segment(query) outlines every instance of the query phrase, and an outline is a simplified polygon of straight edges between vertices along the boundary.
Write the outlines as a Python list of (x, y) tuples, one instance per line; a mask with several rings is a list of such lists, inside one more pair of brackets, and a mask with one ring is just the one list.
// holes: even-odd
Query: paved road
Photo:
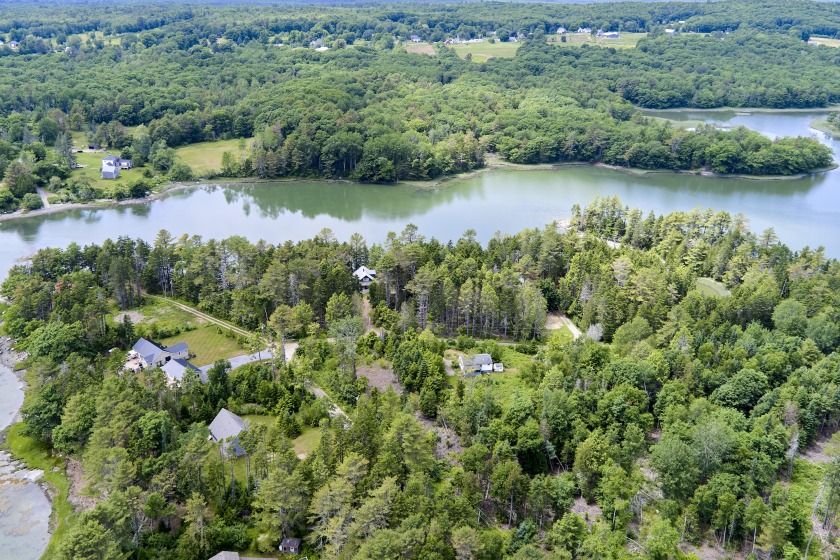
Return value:
[[(231, 365), (231, 369), (235, 369), (249, 363), (271, 359), (274, 357), (274, 352), (267, 348), (257, 353), (240, 355), (227, 359)], [(285, 345), (285, 355), (286, 361), (290, 361), (294, 355), (295, 351), (299, 344), (296, 342), (287, 342)], [(215, 364), (209, 364), (198, 368), (205, 373)]]

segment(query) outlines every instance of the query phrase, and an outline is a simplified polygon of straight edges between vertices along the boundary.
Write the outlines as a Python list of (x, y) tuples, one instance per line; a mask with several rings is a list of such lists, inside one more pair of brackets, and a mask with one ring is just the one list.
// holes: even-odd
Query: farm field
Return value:
[(809, 42), (813, 42), (822, 45), (835, 48), (840, 47), (840, 39), (831, 38), (823, 37), (818, 37), (812, 36), (809, 38)]
[(521, 43), (501, 42), (499, 41), (492, 43), (486, 41), (482, 43), (473, 43), (452, 45), (451, 47), (461, 59), (466, 59), (468, 54), (472, 55), (471, 61), (479, 63), (485, 62), (491, 58), (513, 58)]
[(220, 170), (223, 154), (227, 151), (239, 155), (241, 143), (247, 141), (240, 139), (233, 139), (231, 140), (222, 140), (211, 142), (205, 142), (184, 146), (176, 149), (176, 156), (180, 158), (183, 162), (190, 166), (195, 174), (199, 175)]
[(648, 33), (621, 33), (620, 38), (616, 39), (597, 38), (593, 35), (572, 33), (566, 34), (566, 42), (562, 42), (559, 36), (554, 35), (548, 38), (549, 43), (564, 47), (573, 46), (581, 46), (584, 44), (595, 45), (603, 47), (609, 47), (626, 49), (635, 48), (638, 41), (646, 37)]
[(436, 56), (436, 51), (434, 45), (427, 43), (410, 43), (405, 46), (405, 51), (412, 54), (425, 54), (431, 56)]

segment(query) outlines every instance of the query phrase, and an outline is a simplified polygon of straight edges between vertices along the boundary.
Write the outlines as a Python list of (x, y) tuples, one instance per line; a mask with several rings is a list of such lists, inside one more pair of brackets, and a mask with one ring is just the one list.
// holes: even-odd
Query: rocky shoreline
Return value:
[[(0, 484), (19, 484), (36, 483), (51, 501), (53, 497), (49, 488), (40, 483), (44, 473), (38, 469), (31, 469), (26, 465), (17, 460), (5, 450), (0, 450)], [(25, 385), (23, 377), (24, 370), (16, 370), (17, 365), (28, 358), (28, 354), (14, 349), (14, 340), (5, 336), (0, 336), (0, 363), (13, 372), (21, 383)], [(20, 422), (20, 410), (17, 410), (10, 425)], [(5, 429), (0, 434), (0, 443), (5, 443)]]

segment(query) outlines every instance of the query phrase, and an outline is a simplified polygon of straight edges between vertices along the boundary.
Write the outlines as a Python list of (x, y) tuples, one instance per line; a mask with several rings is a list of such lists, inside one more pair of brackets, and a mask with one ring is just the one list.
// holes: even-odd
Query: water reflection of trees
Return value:
[(229, 204), (242, 203), (244, 211), (248, 205), (256, 207), (262, 218), (276, 219), (287, 213), (298, 213), (310, 219), (325, 215), (344, 221), (357, 221), (363, 219), (392, 220), (407, 219), (424, 214), (441, 205), (475, 197), (484, 188), (482, 181), (466, 181), (441, 188), (424, 190), (402, 185), (371, 185), (316, 183), (271, 183), (252, 185), (232, 185), (224, 187), (224, 199)]

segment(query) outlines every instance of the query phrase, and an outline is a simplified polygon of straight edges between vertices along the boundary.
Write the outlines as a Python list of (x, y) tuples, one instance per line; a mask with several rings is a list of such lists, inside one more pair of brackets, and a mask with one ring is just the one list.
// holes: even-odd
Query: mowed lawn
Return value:
[[(219, 171), (221, 168), (222, 157), (225, 152), (231, 152), (238, 158), (240, 151), (240, 145), (243, 139), (233, 139), (211, 142), (205, 142), (184, 146), (176, 149), (176, 155), (185, 163), (190, 166), (194, 173), (199, 174)], [(246, 146), (251, 140), (245, 140)]]
[(461, 59), (466, 59), (467, 54), (472, 54), (472, 62), (485, 62), (491, 58), (513, 58), (521, 43), (503, 42), (499, 41), (492, 43), (486, 41), (482, 43), (473, 43), (452, 45), (451, 47)]
[(85, 176), (90, 180), (92, 188), (109, 189), (117, 185), (122, 185), (126, 186), (130, 184), (134, 181), (143, 177), (143, 172), (142, 168), (135, 168), (128, 170), (121, 170), (119, 179), (101, 179), (101, 171), (102, 159), (109, 154), (115, 155), (119, 155), (119, 151), (113, 152), (104, 152), (87, 152), (74, 154), (77, 163), (86, 167), (74, 169), (71, 173), (71, 177), (80, 177)]
[(204, 324), (195, 330), (182, 333), (182, 334), (158, 341), (166, 347), (183, 341), (187, 343), (191, 354), (196, 356), (189, 361), (197, 366), (210, 365), (219, 360), (226, 359), (246, 353), (246, 350), (240, 347), (235, 340), (218, 333), (215, 325)]
[(647, 37), (647, 33), (626, 33), (622, 32), (619, 39), (598, 38), (593, 35), (586, 34), (566, 33), (566, 42), (562, 42), (560, 36), (555, 35), (548, 37), (548, 42), (560, 46), (580, 46), (584, 44), (595, 45), (603, 47), (624, 48), (622, 49), (634, 48), (640, 39)]

